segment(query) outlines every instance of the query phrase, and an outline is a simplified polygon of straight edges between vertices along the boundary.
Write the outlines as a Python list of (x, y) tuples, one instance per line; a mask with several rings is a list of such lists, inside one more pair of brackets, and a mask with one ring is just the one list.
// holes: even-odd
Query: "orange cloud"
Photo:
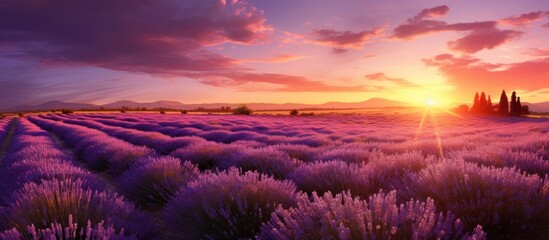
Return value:
[(388, 77), (385, 73), (379, 72), (376, 73), (368, 74), (363, 77), (366, 78), (366, 79), (376, 81), (382, 81), (391, 82), (400, 86), (406, 87), (419, 86), (405, 79), (401, 78), (394, 78)]
[(282, 63), (299, 60), (301, 59), (308, 58), (307, 56), (296, 55), (288, 54), (279, 54), (281, 55), (271, 56), (273, 57), (260, 58), (245, 60), (242, 61), (245, 62), (253, 62), (272, 63)]
[(469, 56), (463, 56), (457, 57), (450, 54), (442, 54), (430, 59), (424, 59), (425, 65), (433, 67), (437, 67), (440, 72), (447, 77), (449, 83), (456, 87), (459, 92), (470, 95), (471, 92), (479, 91), (496, 92), (506, 89), (510, 90), (521, 89), (527, 91), (533, 91), (549, 87), (549, 58), (543, 58), (524, 62), (520, 62), (508, 64), (497, 64), (483, 62), (480, 59)]
[(544, 57), (549, 57), (549, 49), (531, 48), (525, 52), (525, 53), (531, 56)]
[(363, 85), (342, 86), (334, 85), (330, 85), (320, 81), (311, 80), (301, 76), (295, 76), (282, 74), (262, 73), (230, 72), (223, 72), (225, 73), (220, 73), (202, 76), (198, 77), (202, 83), (212, 86), (221, 87), (241, 87), (242, 90), (250, 91), (250, 88), (246, 88), (246, 84), (268, 84), (272, 87), (256, 87), (251, 91), (274, 91), (297, 92), (364, 92), (379, 91), (379, 87), (371, 87)]

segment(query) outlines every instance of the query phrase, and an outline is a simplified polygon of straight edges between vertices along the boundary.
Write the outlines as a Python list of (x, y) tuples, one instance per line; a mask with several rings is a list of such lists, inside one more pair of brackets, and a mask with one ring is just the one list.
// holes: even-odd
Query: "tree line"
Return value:
[(473, 105), (470, 109), (467, 105), (461, 105), (453, 111), (460, 113), (485, 114), (489, 114), (510, 115), (514, 116), (529, 115), (529, 107), (526, 105), (522, 105), (520, 97), (513, 91), (510, 102), (505, 91), (503, 90), (498, 104), (494, 105), (489, 94), (488, 96), (483, 92), (475, 94)]

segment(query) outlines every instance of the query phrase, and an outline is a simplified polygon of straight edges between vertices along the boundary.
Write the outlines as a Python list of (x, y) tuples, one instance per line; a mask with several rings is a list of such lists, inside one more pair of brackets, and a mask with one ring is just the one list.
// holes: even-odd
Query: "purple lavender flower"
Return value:
[(67, 220), (71, 214), (78, 226), (86, 226), (89, 220), (92, 225), (96, 225), (102, 222), (108, 226), (112, 225), (117, 231), (124, 229), (125, 233), (151, 237), (155, 235), (152, 223), (140, 213), (134, 210), (134, 206), (115, 194), (82, 189), (82, 180), (59, 180), (55, 180), (44, 181), (40, 184), (32, 183), (27, 184), (12, 194), (9, 199), (10, 204), (4, 208), (0, 208), (0, 231), (15, 228), (20, 232), (27, 232), (26, 226), (34, 225), (37, 229), (44, 229), (50, 227), (49, 223), (59, 223), (63, 227), (67, 227), (74, 222)]
[(412, 174), (401, 181), (399, 194), (404, 198), (412, 197), (418, 199), (433, 198), (440, 209), (451, 211), (461, 218), (466, 228), (470, 230), (480, 223), (490, 239), (507, 239), (511, 238), (522, 239), (538, 238), (545, 235), (549, 226), (549, 200), (549, 193), (543, 190), (545, 182), (536, 175), (527, 175), (514, 168), (497, 168), (481, 166), (456, 159), (448, 160), (430, 166), (416, 174)]
[(266, 176), (253, 172), (240, 173), (237, 169), (231, 169), (225, 172), (200, 176), (198, 180), (191, 182), (176, 195), (165, 207), (164, 214), (166, 221), (166, 226), (172, 238), (187, 239), (225, 239), (252, 238), (259, 233), (261, 224), (268, 221), (272, 212), (279, 206), (288, 207), (294, 206), (296, 200), (295, 185), (288, 181), (278, 181)]
[(236, 152), (229, 157), (223, 159), (219, 163), (220, 168), (227, 169), (234, 166), (243, 170), (244, 171), (254, 170), (264, 174), (268, 174), (278, 179), (283, 179), (300, 165), (303, 164), (300, 160), (291, 159), (286, 153), (277, 150), (271, 147), (264, 148), (254, 149), (249, 148)]
[(198, 166), (201, 170), (210, 169), (217, 167), (220, 162), (225, 161), (225, 159), (233, 159), (232, 155), (240, 153), (244, 151), (243, 147), (240, 145), (223, 144), (212, 142), (206, 142), (202, 144), (198, 143), (193, 143), (186, 147), (178, 149), (171, 153), (170, 155), (178, 158), (182, 161), (189, 161)]
[(460, 220), (455, 218), (450, 214), (437, 213), (433, 200), (429, 199), (425, 202), (411, 200), (399, 206), (396, 201), (396, 192), (392, 190), (389, 194), (379, 193), (369, 197), (367, 201), (354, 198), (348, 193), (341, 193), (334, 196), (328, 192), (321, 197), (314, 193), (311, 201), (307, 198), (301, 198), (297, 207), (286, 209), (280, 207), (273, 213), (270, 221), (262, 226), (258, 239), (402, 239), (485, 239), (482, 229), (479, 225), (473, 234), (463, 232)]
[(196, 178), (200, 173), (197, 167), (189, 162), (182, 162), (178, 159), (170, 157), (148, 157), (138, 160), (132, 168), (121, 175), (119, 182), (119, 189), (125, 196), (135, 201), (138, 205), (153, 209), (161, 207), (170, 199), (172, 198), (179, 189), (185, 186), (187, 182)]
[(382, 181), (378, 181), (376, 172), (371, 171), (358, 164), (350, 164), (340, 161), (329, 161), (327, 162), (319, 162), (311, 163), (298, 167), (293, 173), (289, 175), (288, 179), (293, 180), (300, 190), (310, 193), (316, 192), (321, 195), (327, 192), (338, 193), (346, 191), (350, 191), (353, 196), (358, 196), (365, 197), (377, 192), (382, 188), (386, 187)]
[(69, 214), (68, 221), (68, 225), (66, 226), (56, 222), (51, 223), (48, 228), (38, 229), (33, 224), (29, 226), (24, 226), (24, 231), (20, 232), (15, 228), (0, 233), (0, 239), (12, 240), (27, 239), (61, 239), (65, 240), (74, 239), (101, 239), (124, 240), (136, 239), (137, 235), (133, 234), (127, 237), (122, 231), (115, 230), (112, 225), (104, 226), (104, 222), (102, 221), (92, 227), (91, 221), (88, 220), (86, 227), (79, 227), (77, 222), (73, 221), (73, 216)]

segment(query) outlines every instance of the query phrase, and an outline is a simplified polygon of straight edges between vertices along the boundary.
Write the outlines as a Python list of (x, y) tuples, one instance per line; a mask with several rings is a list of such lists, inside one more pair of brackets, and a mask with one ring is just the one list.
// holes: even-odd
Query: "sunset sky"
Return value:
[(105, 0), (85, 1), (63, 0), (7, 0), (0, 3), (0, 109), (17, 105), (36, 104), (52, 100), (101, 104), (122, 100), (146, 101), (173, 100), (189, 103), (229, 102), (320, 103), (331, 101), (354, 102), (379, 97), (421, 104), (430, 98), (442, 104), (471, 102), (476, 91), (485, 91), (497, 100), (502, 89), (516, 90), (525, 102), (549, 101), (549, 0), (486, 1), (472, 0), (448, 1), (414, 0), (401, 1), (391, 0), (376, 1), (356, 0), (329, 1), (325, 0), (251, 0), (247, 1), (225, 0)]

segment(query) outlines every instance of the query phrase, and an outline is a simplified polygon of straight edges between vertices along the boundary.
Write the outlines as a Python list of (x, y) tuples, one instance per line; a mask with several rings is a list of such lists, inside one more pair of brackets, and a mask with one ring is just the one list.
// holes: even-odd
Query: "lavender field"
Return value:
[(270, 116), (133, 114), (47, 114), (17, 118), (0, 119), (1, 162), (0, 167), (0, 239), (320, 239), (549, 239), (549, 119), (490, 117), (460, 117), (437, 113), (427, 114), (324, 115), (308, 117)]

